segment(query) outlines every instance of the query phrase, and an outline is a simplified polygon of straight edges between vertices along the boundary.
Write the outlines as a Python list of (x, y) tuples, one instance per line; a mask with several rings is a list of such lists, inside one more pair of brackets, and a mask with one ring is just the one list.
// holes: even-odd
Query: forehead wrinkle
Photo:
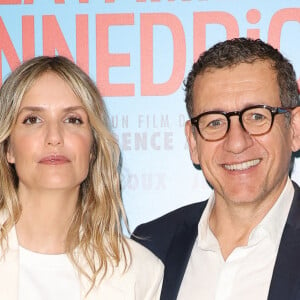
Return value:
[[(233, 68), (217, 69), (197, 76), (193, 91), (193, 110), (194, 114), (197, 114), (213, 110), (229, 111), (240, 110), (250, 105), (261, 104), (277, 105), (278, 101), (271, 103), (269, 98), (273, 97), (275, 100), (279, 98), (278, 94), (276, 73), (269, 69), (268, 65), (264, 64), (256, 64), (257, 69), (253, 68), (254, 66), (242, 64)], [(265, 76), (261, 77), (263, 73), (266, 73), (267, 82)], [(270, 91), (268, 96), (266, 90)], [(247, 74), (249, 70), (251, 74)], [(264, 103), (266, 99), (268, 103)], [(205, 105), (202, 105), (204, 100)]]

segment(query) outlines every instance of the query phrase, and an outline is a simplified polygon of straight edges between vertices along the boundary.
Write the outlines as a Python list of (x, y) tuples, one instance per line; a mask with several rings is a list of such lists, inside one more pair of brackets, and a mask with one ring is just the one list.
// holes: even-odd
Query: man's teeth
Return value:
[(252, 160), (245, 162), (237, 164), (229, 164), (231, 165), (226, 164), (224, 165), (225, 169), (232, 171), (236, 171), (236, 170), (240, 171), (245, 170), (256, 165), (260, 162), (260, 159), (254, 159), (256, 160)]

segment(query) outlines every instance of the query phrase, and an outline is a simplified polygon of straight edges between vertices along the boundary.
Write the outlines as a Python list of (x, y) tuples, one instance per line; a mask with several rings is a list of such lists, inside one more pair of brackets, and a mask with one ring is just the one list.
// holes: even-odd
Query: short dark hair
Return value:
[(184, 82), (185, 90), (185, 98), (186, 106), (189, 117), (193, 117), (193, 89), (195, 80), (198, 75), (203, 73), (209, 69), (220, 69), (234, 66), (243, 63), (248, 63), (250, 64), (258, 60), (269, 61), (272, 67), (277, 74), (277, 79), (279, 87), (281, 104), (285, 107), (294, 107), (299, 105), (299, 94), (295, 71), (291, 63), (275, 48), (259, 39), (241, 38), (235, 38), (233, 39), (224, 41), (216, 44), (200, 55), (197, 61), (193, 64), (192, 69)]

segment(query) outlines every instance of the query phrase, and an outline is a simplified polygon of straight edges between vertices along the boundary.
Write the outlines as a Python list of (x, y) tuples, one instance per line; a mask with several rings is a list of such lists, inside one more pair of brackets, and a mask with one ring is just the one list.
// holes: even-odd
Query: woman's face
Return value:
[(46, 72), (39, 78), (27, 92), (22, 100), (18, 113), (17, 120), (10, 135), (7, 156), (8, 162), (15, 165), (16, 171), (19, 178), (19, 191), (22, 189), (32, 190), (59, 189), (77, 189), (87, 176), (91, 154), (92, 134), (87, 114), (81, 102), (75, 95), (69, 86), (57, 75), (52, 72)]

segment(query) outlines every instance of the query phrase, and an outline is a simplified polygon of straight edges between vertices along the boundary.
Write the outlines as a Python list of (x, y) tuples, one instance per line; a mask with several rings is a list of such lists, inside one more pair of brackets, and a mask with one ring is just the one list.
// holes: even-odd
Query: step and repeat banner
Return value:
[[(184, 125), (187, 118), (184, 101), (183, 82), (194, 61), (201, 52), (217, 42), (230, 38), (244, 36), (263, 39), (282, 51), (294, 65), (298, 78), (300, 78), (300, 0), (222, 0), (50, 0), (0, 0), (0, 84), (19, 63), (34, 56), (60, 54), (72, 59), (91, 76), (98, 86), (103, 96), (108, 109), (113, 130), (118, 138), (123, 158), (122, 181), (122, 192), (131, 230), (141, 223), (150, 220), (176, 208), (193, 202), (206, 200), (211, 192), (200, 170), (195, 169), (190, 159), (184, 132)], [(297, 158), (292, 176), (296, 182), (300, 183), (300, 162)]]

